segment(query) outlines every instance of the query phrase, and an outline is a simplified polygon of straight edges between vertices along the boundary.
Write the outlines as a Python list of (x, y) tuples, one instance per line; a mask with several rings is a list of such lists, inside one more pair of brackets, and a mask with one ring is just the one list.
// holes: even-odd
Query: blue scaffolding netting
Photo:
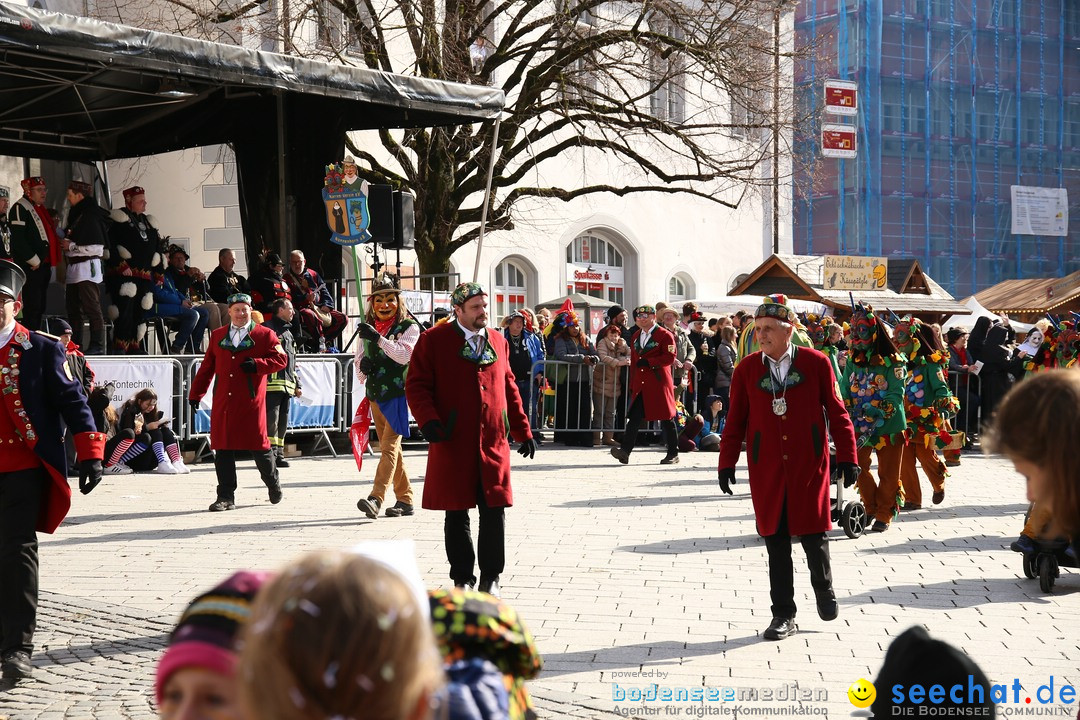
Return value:
[[(802, 0), (796, 12), (796, 43), (802, 51), (796, 67), (796, 92), (803, 107), (821, 107), (824, 79), (854, 80), (860, 89), (858, 115), (848, 120), (822, 114), (822, 122), (853, 122), (857, 125), (859, 157), (849, 160), (822, 158), (818, 150), (820, 126), (802, 127), (796, 134), (796, 170), (794, 180), (794, 251), (801, 254), (842, 254), (916, 257), (928, 273), (955, 295), (963, 297), (1007, 279), (1061, 276), (1080, 269), (1080, 241), (1074, 231), (1080, 194), (1080, 3), (1075, 0)], [(1070, 215), (1069, 233), (1066, 237), (1011, 234), (1011, 185), (1067, 189)]]

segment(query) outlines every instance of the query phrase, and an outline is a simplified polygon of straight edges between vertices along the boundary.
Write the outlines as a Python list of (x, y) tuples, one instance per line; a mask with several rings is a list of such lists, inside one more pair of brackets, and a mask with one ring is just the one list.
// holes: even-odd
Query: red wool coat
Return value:
[[(770, 386), (771, 374), (759, 351), (749, 355), (736, 365), (731, 381), (728, 413), (720, 447), (719, 468), (733, 468), (738, 460), (744, 438), (747, 444), (750, 486), (759, 535), (768, 536), (776, 533), (783, 504), (787, 499), (788, 530), (791, 535), (819, 533), (831, 530), (828, 435), (832, 435), (836, 448), (836, 462), (856, 462), (856, 446), (853, 427), (841, 399), (829, 359), (814, 349), (797, 347), (786, 381), (787, 412), (781, 416), (773, 414), (774, 389)], [(785, 393), (777, 387), (774, 394), (778, 397)]]
[[(216, 450), (269, 450), (270, 446), (266, 428), (265, 394), (268, 376), (286, 367), (288, 359), (275, 333), (265, 326), (255, 325), (237, 350), (227, 340), (230, 325), (226, 325), (211, 332), (209, 346), (193, 381), (189, 396), (189, 400), (200, 400), (208, 390), (211, 381), (216, 375), (211, 413), (211, 447)], [(258, 371), (254, 374), (245, 374), (239, 366), (248, 356), (255, 360)]]
[(487, 328), (486, 364), (471, 358), (471, 351), (457, 322), (452, 320), (422, 333), (413, 353), (406, 381), (406, 397), (415, 419), (421, 427), (433, 420), (441, 421), (450, 436), (448, 441), (429, 444), (422, 508), (436, 510), (465, 510), (476, 506), (477, 482), (482, 482), (485, 501), (489, 507), (508, 507), (513, 504), (510, 478), (510, 448), (506, 437), (508, 428), (519, 443), (532, 437), (527, 417), (508, 362), (508, 344), (500, 332)]
[[(629, 368), (629, 407), (640, 393), (643, 397), (644, 421), (671, 420), (676, 414), (673, 379), (671, 369), (676, 357), (674, 336), (666, 329), (658, 325), (653, 330), (644, 350), (639, 347), (640, 328), (633, 333), (630, 343), (631, 347), (631, 362)], [(638, 367), (638, 360), (643, 357), (648, 360), (650, 367)]]

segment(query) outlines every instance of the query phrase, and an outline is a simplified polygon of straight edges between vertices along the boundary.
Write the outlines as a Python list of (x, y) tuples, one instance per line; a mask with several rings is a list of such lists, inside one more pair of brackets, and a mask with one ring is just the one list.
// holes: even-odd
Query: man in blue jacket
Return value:
[(79, 464), (80, 491), (87, 495), (101, 480), (105, 434), (97, 431), (82, 386), (74, 379), (66, 360), (64, 348), (55, 337), (28, 330), (14, 319), (22, 308), (21, 295), (27, 277), (17, 264), (0, 259), (0, 448), (0, 569), (0, 666), (4, 680), (10, 683), (30, 676), (38, 595), (38, 553), (37, 532), (54, 533), (70, 509), (71, 492), (67, 482), (67, 465), (64, 447), (64, 425), (73, 436)]
[(209, 322), (208, 310), (202, 306), (197, 307), (178, 286), (176, 270), (171, 264), (172, 256), (187, 258), (186, 253), (178, 246), (170, 246), (170, 267), (166, 269), (161, 282), (154, 285), (152, 289), (154, 304), (146, 313), (146, 317), (179, 317), (180, 325), (170, 350), (171, 354), (183, 354), (189, 338), (193, 343), (193, 353), (203, 354), (203, 338)]

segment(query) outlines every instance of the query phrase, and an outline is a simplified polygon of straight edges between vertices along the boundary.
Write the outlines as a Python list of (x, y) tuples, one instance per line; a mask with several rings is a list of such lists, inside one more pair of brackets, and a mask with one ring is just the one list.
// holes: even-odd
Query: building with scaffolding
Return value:
[[(1075, 210), (1080, 193), (1080, 4), (1073, 0), (800, 0), (796, 15), (796, 43), (816, 49), (796, 70), (796, 85), (801, 101), (821, 105), (824, 79), (854, 80), (859, 87), (858, 115), (848, 120), (823, 115), (823, 122), (856, 122), (859, 157), (846, 160), (820, 157), (818, 127), (809, 127), (796, 139), (796, 162), (793, 243), (795, 253), (916, 257), (928, 272), (957, 297), (968, 295), (1007, 279), (1062, 276), (1080, 269), (1080, 247)], [(1072, 218), (1064, 236), (1012, 234), (1011, 185), (1066, 189)]]

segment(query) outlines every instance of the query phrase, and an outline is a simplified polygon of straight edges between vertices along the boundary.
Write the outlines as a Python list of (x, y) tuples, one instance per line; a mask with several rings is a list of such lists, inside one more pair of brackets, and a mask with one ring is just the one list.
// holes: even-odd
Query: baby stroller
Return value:
[(856, 501), (845, 502), (843, 496), (845, 488), (837, 466), (835, 449), (830, 442), (829, 466), (830, 470), (830, 482), (836, 486), (836, 494), (831, 513), (832, 521), (836, 523), (841, 527), (848, 538), (856, 538), (864, 534), (868, 525), (868, 517), (862, 502)]
[[(1031, 539), (1028, 547), (1019, 546), (1019, 542), (1014, 543), (1011, 548), (1022, 553), (1023, 570), (1026, 577), (1031, 579), (1038, 578), (1041, 590), (1047, 593), (1052, 592), (1055, 583), (1060, 574), (1060, 567), (1080, 567), (1076, 555), (1070, 546), (1069, 540), (1065, 538), (1047, 539)], [(1024, 519), (1026, 524), (1034, 506), (1029, 507)], [(1023, 535), (1020, 540), (1024, 540)]]

